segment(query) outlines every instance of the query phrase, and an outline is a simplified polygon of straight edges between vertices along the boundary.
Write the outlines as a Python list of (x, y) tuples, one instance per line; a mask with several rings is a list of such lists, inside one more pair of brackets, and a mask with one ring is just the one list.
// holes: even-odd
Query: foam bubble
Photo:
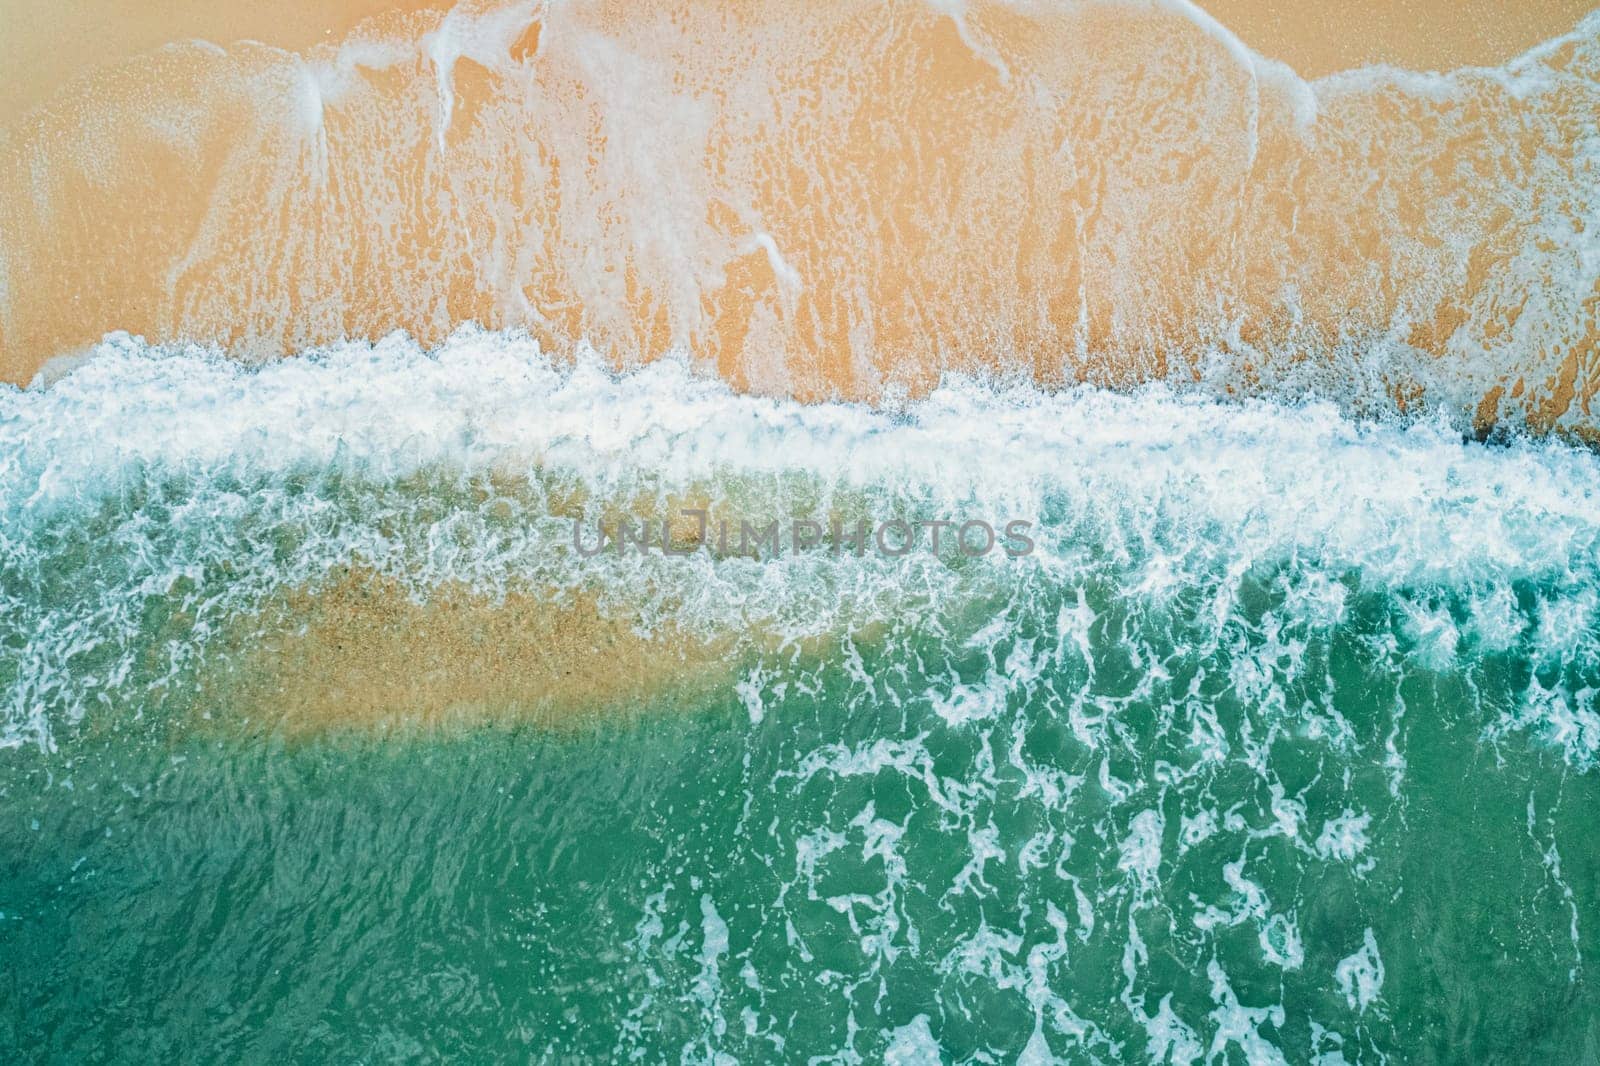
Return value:
[(1335, 968), (1335, 979), (1339, 988), (1352, 1010), (1364, 1013), (1379, 997), (1385, 978), (1384, 967), (1373, 932), (1370, 928), (1365, 931), (1362, 947), (1356, 952), (1340, 961)]

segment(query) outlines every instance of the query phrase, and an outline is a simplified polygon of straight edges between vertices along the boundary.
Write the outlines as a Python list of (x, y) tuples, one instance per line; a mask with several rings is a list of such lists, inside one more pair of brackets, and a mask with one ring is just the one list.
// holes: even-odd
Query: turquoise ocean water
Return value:
[[(637, 1061), (642, 1062), (1579, 1062), (1600, 1059), (1599, 943), (1600, 458), (1557, 440), (1478, 443), (1444, 420), (1357, 424), (1329, 405), (1221, 404), (1168, 391), (1059, 393), (951, 378), (927, 399), (881, 410), (744, 398), (672, 361), (624, 374), (547, 360), (525, 337), (466, 330), (432, 353), (397, 337), (253, 369), (117, 337), (50, 390), (0, 390), (0, 1037), (11, 1062)], [(514, 712), (462, 729), (298, 731), (244, 721), (212, 678), (249, 644), (295, 628), (273, 597), (333, 587), (352, 566), (384, 577), (420, 605), (446, 585), (498, 597), (583, 595), (648, 639), (665, 631), (729, 642), (725, 668), (701, 687), (548, 724)], [(1027, 557), (789, 551), (769, 556), (573, 553), (570, 498), (593, 511), (675, 500), (691, 492), (753, 522), (838, 513), (877, 520), (1028, 519), (1037, 547)]]

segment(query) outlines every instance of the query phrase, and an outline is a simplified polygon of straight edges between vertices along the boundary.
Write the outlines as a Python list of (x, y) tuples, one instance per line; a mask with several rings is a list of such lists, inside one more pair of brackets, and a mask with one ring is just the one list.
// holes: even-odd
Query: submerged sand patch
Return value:
[(423, 598), (380, 576), (353, 572), (326, 588), (289, 590), (261, 616), (245, 620), (207, 656), (215, 668), (204, 672), (195, 706), (220, 727), (275, 732), (291, 738), (343, 731), (445, 730), (524, 722), (558, 728), (651, 706), (691, 703), (717, 690), (730, 691), (741, 660), (740, 635), (728, 633), (713, 639), (689, 635), (669, 624), (646, 630), (624, 611), (603, 608), (592, 595), (555, 590), (488, 596), (459, 585), (433, 589)]

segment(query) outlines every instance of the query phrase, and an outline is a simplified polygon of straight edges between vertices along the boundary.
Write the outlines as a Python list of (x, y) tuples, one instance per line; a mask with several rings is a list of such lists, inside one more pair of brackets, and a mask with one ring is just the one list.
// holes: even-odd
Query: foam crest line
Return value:
[(1113, 510), (1131, 519), (1221, 530), (1239, 549), (1265, 555), (1315, 548), (1332, 564), (1358, 566), (1402, 582), (1468, 579), (1477, 568), (1515, 572), (1591, 566), (1600, 515), (1600, 460), (1584, 448), (1527, 441), (1489, 448), (1471, 443), (1443, 421), (1410, 424), (1353, 422), (1330, 404), (1221, 403), (1153, 387), (1128, 396), (1089, 388), (1056, 393), (953, 376), (926, 397), (890, 411), (846, 403), (805, 404), (738, 394), (726, 382), (673, 360), (618, 374), (590, 355), (574, 363), (552, 360), (529, 336), (466, 329), (433, 352), (398, 334), (377, 345), (344, 344), (251, 370), (204, 350), (153, 349), (127, 336), (109, 338), (87, 363), (50, 388), (0, 393), (0, 492), (12, 527), (117, 497), (134, 481), (177, 476), (200, 484), (225, 478), (280, 479), (308, 472), (341, 471), (371, 483), (395, 482), (429, 470), (474, 475), (561, 470), (602, 495), (618, 495), (635, 482), (680, 490), (712, 479), (803, 477), (815, 483), (953, 502), (980, 499), (1036, 515), (1060, 498), (1087, 511)]

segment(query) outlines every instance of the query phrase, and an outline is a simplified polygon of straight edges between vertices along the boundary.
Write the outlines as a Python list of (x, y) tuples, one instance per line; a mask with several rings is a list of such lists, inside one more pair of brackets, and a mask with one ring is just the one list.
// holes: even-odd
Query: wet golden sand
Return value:
[(449, 0), (165, 0), (119, 4), (102, 0), (0, 0), (0, 125), (7, 125), (85, 74), (173, 42), (196, 38), (222, 44), (248, 39), (297, 52), (342, 39), (365, 20), (401, 10), (447, 9)]
[[(104, 17), (109, 47), (72, 62), (90, 8), (10, 2), (12, 106), (49, 98), (0, 142), (0, 379), (22, 382), (120, 328), (158, 342), (202, 342), (254, 360), (401, 328), (432, 345), (462, 321), (526, 329), (557, 352), (588, 341), (623, 365), (683, 349), (739, 388), (808, 400), (926, 389), (946, 370), (1021, 370), (1045, 385), (1203, 379), (1222, 394), (1316, 390), (1362, 410), (1434, 403), (1540, 430), (1592, 431), (1591, 401), (1600, 384), (1600, 298), (1587, 274), (1590, 206), (1581, 135), (1596, 106), (1594, 41), (1572, 41), (1533, 60), (1533, 94), (1485, 74), (1426, 80), (1368, 76), (1306, 84), (1281, 68), (1258, 65), (1196, 8), (1128, 1), (1017, 8), (999, 3), (726, 3), (719, 0), (596, 0), (505, 13), (484, 4), (396, 11), (361, 23), (372, 7), (270, 3), (240, 15), (188, 2)], [(1574, 25), (1585, 4), (1339, 5), (1300, 11), (1261, 2), (1213, 5), (1250, 46), (1312, 75), (1378, 59), (1424, 68), (1497, 61)], [(103, 66), (121, 53), (193, 34), (260, 37), (221, 49), (189, 44)]]
[(1341, 71), (1382, 64), (1418, 71), (1443, 71), (1465, 66), (1498, 66), (1539, 43), (1568, 31), (1594, 5), (1563, 0), (1485, 0), (1398, 2), (1394, 0), (1332, 0), (1323, 4), (1296, 0), (1213, 0), (1200, 6), (1256, 51), (1289, 64), (1305, 78), (1318, 78)]
[[(90, 70), (181, 40), (198, 38), (223, 44), (248, 39), (299, 52), (343, 38), (365, 20), (392, 12), (448, 9), (452, 0), (221, 0), (163, 0), (159, 2), (110, 4), (100, 0), (0, 0), (0, 125), (8, 124)], [(1517, 0), (1435, 0), (1401, 4), (1386, 0), (1351, 0), (1314, 4), (1296, 0), (1213, 0), (1202, 7), (1259, 53), (1288, 63), (1308, 79), (1381, 62), (1416, 70), (1445, 70), (1467, 65), (1495, 65), (1569, 29), (1593, 5), (1567, 0), (1522, 3)]]

